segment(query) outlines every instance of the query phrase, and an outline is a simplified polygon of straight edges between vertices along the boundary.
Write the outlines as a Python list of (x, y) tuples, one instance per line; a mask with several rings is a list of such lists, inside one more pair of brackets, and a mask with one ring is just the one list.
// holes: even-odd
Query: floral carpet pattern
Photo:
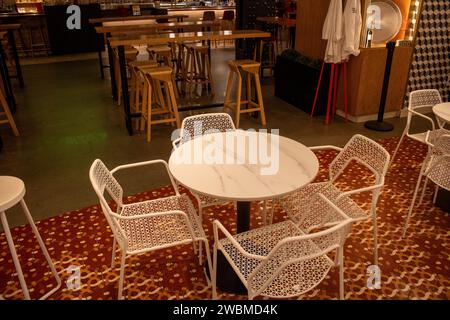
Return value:
[[(367, 267), (373, 263), (373, 227), (371, 221), (364, 221), (353, 224), (352, 231), (345, 245), (345, 299), (450, 299), (450, 216), (432, 203), (433, 187), (429, 185), (422, 203), (416, 207), (406, 238), (400, 236), (426, 149), (423, 145), (407, 139), (403, 144), (386, 178), (386, 183), (378, 203), (377, 217), (379, 246), (379, 265), (381, 272), (381, 284), (379, 289), (369, 289), (367, 285), (368, 278)], [(61, 288), (49, 299), (117, 299), (119, 272), (119, 258), (111, 269), (112, 233), (98, 204), (90, 207), (66, 213), (40, 221), (37, 225), (63, 282)], [(187, 245), (128, 258), (125, 271), (124, 296), (128, 299), (211, 299), (211, 290), (191, 246)], [(12, 233), (32, 299), (37, 298), (56, 285), (29, 225), (13, 228)], [(0, 295), (5, 299), (24, 299), (4, 233), (0, 233)], [(232, 203), (224, 206), (213, 206), (203, 210), (203, 226), (212, 246), (213, 240), (212, 221), (217, 218), (234, 234), (236, 226), (236, 215)], [(316, 288), (295, 299), (338, 299), (338, 269), (334, 268)], [(167, 196), (174, 192), (169, 186), (127, 197), (124, 202), (133, 202)], [(330, 151), (317, 153), (322, 167), (316, 180), (321, 181), (327, 178), (327, 167), (337, 153)], [(253, 203), (251, 210), (251, 228), (262, 226), (261, 203)], [(70, 266), (79, 268), (81, 275), (80, 287), (74, 290), (67, 285), (71, 278)], [(368, 172), (356, 168), (351, 172), (352, 181), (341, 182), (350, 185), (367, 179)], [(391, 154), (398, 140), (393, 138), (379, 141)], [(274, 222), (286, 219), (286, 215), (279, 206), (275, 206)], [(219, 299), (246, 299), (246, 296), (228, 294), (219, 291)]]

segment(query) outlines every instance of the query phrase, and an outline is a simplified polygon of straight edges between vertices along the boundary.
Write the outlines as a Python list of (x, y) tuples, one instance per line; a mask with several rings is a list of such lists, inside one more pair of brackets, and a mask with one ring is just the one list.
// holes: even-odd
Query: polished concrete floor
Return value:
[[(88, 170), (93, 160), (100, 157), (109, 168), (121, 164), (159, 158), (168, 160), (171, 152), (171, 126), (161, 125), (154, 128), (152, 142), (147, 144), (143, 133), (129, 136), (125, 130), (122, 110), (112, 101), (109, 81), (99, 78), (98, 61), (87, 60), (28, 65), (23, 67), (26, 88), (16, 90), (18, 108), (15, 117), (22, 136), (15, 138), (8, 127), (3, 125), (0, 130), (5, 145), (0, 155), (0, 175), (11, 175), (19, 177), (25, 181), (27, 193), (25, 198), (35, 219), (41, 219), (94, 204), (98, 202), (88, 178)], [(265, 78), (263, 82), (263, 92), (268, 124), (268, 128), (279, 129), (281, 135), (292, 138), (308, 146), (326, 144), (343, 145), (356, 132), (376, 139), (400, 135), (405, 125), (404, 119), (393, 119), (389, 121), (395, 125), (394, 131), (385, 134), (364, 129), (363, 124), (346, 123), (338, 116), (330, 126), (324, 126), (322, 117), (310, 119), (309, 115), (273, 96), (273, 79)], [(168, 182), (160, 167), (133, 170), (117, 176), (125, 189), (126, 195), (149, 189)], [(216, 84), (216, 99), (220, 100), (224, 93), (227, 69), (226, 60), (233, 58), (233, 49), (213, 49), (213, 73)], [(26, 222), (17, 207), (8, 212), (8, 218), (12, 226)], [(241, 128), (260, 128), (259, 120), (243, 115)], [(182, 116), (188, 116), (193, 112), (184, 112)]]

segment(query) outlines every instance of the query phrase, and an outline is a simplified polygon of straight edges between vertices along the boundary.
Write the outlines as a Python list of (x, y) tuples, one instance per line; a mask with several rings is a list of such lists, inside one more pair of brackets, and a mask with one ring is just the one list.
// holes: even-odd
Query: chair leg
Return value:
[(122, 252), (121, 255), (121, 262), (120, 271), (119, 284), (118, 295), (118, 299), (121, 300), (123, 299), (123, 288), (124, 278), (125, 264), (126, 256), (125, 252)]
[(419, 201), (418, 205), (421, 205), (424, 197), (424, 193), (425, 194), (428, 182), (428, 178), (426, 177), (424, 182), (420, 198), (419, 197)]
[(115, 260), (116, 244), (116, 240), (114, 236), (113, 241), (112, 253), (111, 264), (111, 269), (113, 269), (115, 264)]
[(212, 298), (213, 300), (217, 300), (217, 290), (216, 285), (217, 267), (217, 245), (215, 242), (213, 250), (213, 263), (211, 276), (212, 294)]
[(377, 221), (376, 206), (374, 206), (372, 210), (373, 228), (374, 247), (374, 265), (378, 265), (378, 238)]
[(225, 107), (229, 104), (230, 100), (231, 93), (233, 80), (233, 72), (230, 70), (228, 74), (227, 81), (226, 91), (224, 99), (224, 107)]
[(403, 132), (401, 137), (397, 145), (395, 150), (394, 151), (394, 152), (391, 157), (390, 164), (389, 162), (388, 168), (391, 167), (392, 163), (393, 163), (394, 159), (396, 156), (402, 142), (406, 134), (407, 128), (405, 128), (404, 132)]
[(171, 82), (167, 82), (167, 84), (169, 88), (169, 95), (168, 93), (171, 102), (172, 108), (176, 121), (177, 128), (180, 128), (180, 120), (177, 103), (175, 97), (174, 93), (174, 89)]
[(23, 198), (20, 202), (22, 208), (36, 238), (49, 266), (54, 277), (57, 282), (57, 286), (40, 298), (45, 299), (51, 295), (59, 289), (61, 285), (61, 280), (50, 256), (44, 242), (41, 237), (32, 217), (30, 212)]
[(344, 290), (344, 265), (343, 250), (343, 246), (340, 246), (338, 252), (340, 264), (339, 262), (339, 298), (340, 300), (344, 300), (345, 299)]
[(151, 111), (152, 113), (152, 88), (150, 83), (148, 81), (147, 84), (147, 92), (146, 103), (147, 111), (146, 109), (147, 115), (147, 142), (151, 142), (151, 130), (152, 116)]
[(240, 118), (241, 100), (242, 80), (242, 78), (240, 74), (237, 74), (237, 84), (236, 97), (235, 116), (235, 120), (236, 128), (240, 128)]
[(3, 94), (1, 90), (0, 91), (0, 104), (3, 108), (5, 115), (8, 121), (15, 136), (20, 136), (20, 135), (13, 117), (10, 111), (9, 107)]
[(255, 79), (255, 83), (257, 94), (258, 103), (260, 111), (261, 121), (262, 125), (265, 126), (266, 126), (266, 119), (265, 115), (263, 99), (262, 95), (262, 91), (260, 82), (260, 78), (258, 73), (255, 73), (254, 75)]
[(25, 299), (26, 300), (30, 300), (30, 296), (25, 280), (23, 273), (17, 254), (13, 240), (8, 223), (6, 217), (5, 212), (1, 212), (0, 214), (3, 227), (4, 231), (13, 260), (19, 280)]
[(439, 185), (438, 187), (436, 184), (433, 198), (433, 204), (437, 203), (436, 202), (437, 197), (439, 189)]
[(423, 167), (423, 165), (420, 173), (419, 176), (414, 193), (411, 205), (410, 206), (408, 214), (405, 220), (404, 229), (403, 227), (402, 237), (405, 237), (407, 228), (414, 206), (415, 201), (417, 196), (421, 181), (422, 177)]

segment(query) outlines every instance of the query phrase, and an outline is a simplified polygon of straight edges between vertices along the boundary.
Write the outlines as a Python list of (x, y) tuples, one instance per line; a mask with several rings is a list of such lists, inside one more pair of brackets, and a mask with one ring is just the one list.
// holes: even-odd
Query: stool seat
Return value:
[[(254, 60), (242, 59), (240, 60), (234, 60), (228, 61), (229, 68), (229, 72), (227, 80), (227, 84), (224, 102), (224, 109), (229, 108), (235, 112), (235, 122), (236, 128), (239, 128), (240, 122), (240, 113), (250, 113), (259, 112), (260, 114), (262, 126), (266, 125), (262, 93), (259, 74), (261, 64)], [(237, 84), (236, 93), (236, 101), (231, 101), (231, 95), (234, 76), (236, 79)], [(246, 91), (247, 99), (244, 100), (241, 98), (242, 90), (243, 75), (246, 79)], [(253, 77), (254, 88), (256, 92), (255, 101), (253, 98), (252, 79)]]
[(148, 74), (153, 77), (160, 75), (171, 75), (172, 71), (172, 68), (164, 66), (155, 66), (157, 67), (143, 68), (142, 69), (144, 73), (144, 74)]
[(17, 204), (21, 200), (25, 194), (25, 187), (24, 183), (21, 179), (11, 176), (0, 176), (0, 211), (5, 211)]
[(254, 60), (247, 59), (244, 59), (240, 60), (232, 60), (228, 61), (228, 63), (230, 66), (239, 67), (243, 67), (241, 68), (248, 67), (259, 67), (260, 65), (260, 63)]
[(149, 47), (148, 46), (147, 51), (150, 51), (154, 53), (161, 54), (170, 54), (171, 52), (171, 48), (169, 46), (165, 46), (165, 45), (163, 46), (155, 46)]
[(188, 49), (201, 50), (208, 50), (209, 48), (209, 46), (201, 43), (188, 43), (183, 45)]
[(140, 68), (145, 67), (154, 67), (158, 65), (159, 64), (155, 61), (151, 60), (139, 60), (141, 61), (136, 60), (128, 63), (131, 67), (136, 67)]

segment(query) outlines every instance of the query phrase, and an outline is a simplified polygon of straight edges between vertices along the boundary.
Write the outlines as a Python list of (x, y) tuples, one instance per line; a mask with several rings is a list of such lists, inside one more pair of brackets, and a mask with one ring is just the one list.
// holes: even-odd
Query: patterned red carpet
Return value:
[[(416, 207), (406, 239), (401, 238), (401, 230), (425, 151), (423, 146), (412, 141), (406, 141), (388, 174), (386, 184), (378, 205), (379, 251), (379, 265), (381, 269), (381, 289), (367, 289), (367, 268), (372, 262), (372, 225), (369, 221), (354, 224), (352, 233), (346, 243), (345, 256), (345, 285), (346, 299), (450, 299), (450, 271), (450, 216), (432, 204), (432, 190), (430, 186), (421, 205)], [(111, 259), (112, 235), (100, 207), (96, 205), (40, 221), (38, 227), (63, 281), (63, 287), (50, 299), (116, 299), (119, 274), (119, 264), (110, 269)], [(129, 299), (211, 299), (211, 292), (190, 246), (184, 246), (130, 258), (127, 261), (124, 295)], [(54, 285), (54, 281), (29, 226), (16, 227), (12, 232), (32, 298), (37, 298)], [(6, 299), (22, 299), (22, 293), (3, 232), (0, 236), (0, 294)], [(204, 210), (204, 227), (212, 245), (212, 220), (219, 219), (228, 228), (235, 231), (235, 213), (232, 205), (212, 207)], [(316, 288), (304, 295), (299, 299), (336, 299), (338, 295), (338, 270), (333, 268), (324, 281)], [(127, 197), (125, 201), (130, 202), (164, 196), (173, 193), (170, 188), (164, 187), (159, 189)], [(66, 270), (70, 266), (79, 266), (81, 271), (81, 289), (69, 290), (65, 284), (71, 273)], [(318, 153), (322, 170), (316, 180), (325, 180), (327, 165), (335, 157), (333, 152)], [(353, 181), (343, 181), (344, 184), (354, 184), (368, 179), (368, 173), (352, 168)], [(252, 228), (261, 225), (260, 204), (254, 203), (252, 207)], [(397, 139), (389, 139), (380, 141), (391, 153), (394, 149)], [(220, 299), (244, 299), (247, 297), (222, 294)], [(284, 213), (277, 207), (275, 221), (284, 219)]]

